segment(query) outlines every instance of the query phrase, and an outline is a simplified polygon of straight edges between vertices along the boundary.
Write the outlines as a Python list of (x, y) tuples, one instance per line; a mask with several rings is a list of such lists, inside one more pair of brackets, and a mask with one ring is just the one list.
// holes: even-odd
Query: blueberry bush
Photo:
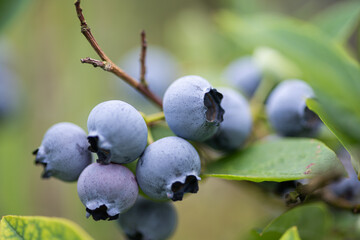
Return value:
[[(182, 239), (236, 239), (265, 240), (360, 239), (360, 183), (360, 3), (356, 1), (328, 1), (293, 3), (278, 0), (268, 7), (266, 0), (246, 1), (198, 1), (199, 6), (192, 9), (191, 0), (172, 4), (173, 9), (165, 7), (157, 14), (149, 10), (154, 4), (167, 5), (159, 0), (141, 4), (142, 9), (135, 9), (136, 3), (127, 3), (137, 15), (147, 14), (149, 23), (163, 27), (164, 36), (153, 45), (151, 36), (159, 33), (156, 27), (131, 36), (137, 23), (131, 13), (118, 14), (115, 7), (77, 0), (75, 4), (14, 1), (0, 1), (0, 32), (4, 33), (4, 41), (0, 43), (0, 239), (118, 239), (141, 240)], [(17, 19), (34, 19), (40, 24), (46, 21), (48, 33), (39, 27), (29, 30), (24, 25), (17, 23)], [(14, 42), (8, 41), (6, 36), (17, 35), (32, 32), (36, 37), (26, 39), (13, 37)], [(27, 80), (23, 90), (17, 89), (20, 76)], [(133, 49), (116, 61), (117, 47), (124, 52)], [(17, 160), (30, 157), (32, 151), (34, 159), (31, 163)], [(126, 33), (118, 28), (131, 21)], [(122, 22), (105, 21), (112, 15)], [(38, 79), (52, 79), (45, 85)], [(50, 6), (62, 6), (54, 12)], [(168, 14), (178, 8), (179, 14)], [(64, 46), (69, 51), (55, 50)], [(26, 124), (37, 126), (29, 129)], [(113, 6), (121, 7), (120, 1)]]

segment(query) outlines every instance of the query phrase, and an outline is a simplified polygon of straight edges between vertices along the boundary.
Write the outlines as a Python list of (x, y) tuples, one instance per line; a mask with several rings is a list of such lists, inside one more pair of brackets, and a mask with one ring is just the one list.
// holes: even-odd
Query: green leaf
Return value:
[(360, 152), (358, 151), (360, 148), (358, 145), (358, 143), (354, 143), (353, 140), (343, 133), (338, 127), (334, 125), (325, 111), (320, 107), (319, 102), (313, 99), (307, 99), (307, 106), (308, 106), (310, 110), (314, 111), (320, 118), (325, 125), (338, 137), (340, 141), (347, 149), (351, 154), (352, 156), (351, 160), (353, 165), (355, 169), (360, 169), (360, 162), (355, 160), (360, 158)]
[[(268, 226), (264, 228), (260, 239), (279, 239), (290, 228), (296, 226), (301, 239), (305, 240), (324, 239), (324, 237), (331, 227), (333, 223), (332, 218), (326, 207), (323, 203), (316, 203), (314, 204), (309, 204), (296, 207), (286, 212), (277, 218), (272, 221)], [(298, 238), (283, 238), (286, 239), (300, 239)]]
[(35, 239), (41, 239), (64, 240), (70, 239), (75, 240), (91, 240), (92, 238), (81, 228), (76, 224), (68, 220), (59, 218), (42, 217), (38, 216), (34, 217), (24, 216), (5, 216), (1, 218), (0, 227), (0, 240), (15, 240), (22, 239), (26, 240)]
[(213, 163), (208, 164), (204, 174), (206, 176), (216, 177), (234, 180), (245, 180), (257, 182), (266, 181), (284, 181), (310, 178), (319, 174), (323, 174), (335, 171), (344, 171), (343, 166), (337, 158), (334, 152), (319, 141), (314, 139), (286, 138), (280, 140), (274, 141), (261, 142), (253, 145), (248, 148), (225, 157)]
[(281, 236), (280, 240), (301, 240), (301, 239), (299, 235), (298, 230), (296, 226), (290, 228)]
[[(358, 215), (353, 213), (354, 212), (346, 211), (333, 211), (334, 227), (333, 225), (332, 231), (328, 235), (334, 238), (335, 239), (360, 239), (359, 217)], [(330, 237), (327, 238), (330, 239)]]
[(301, 78), (309, 83), (314, 89), (318, 102), (318, 107), (319, 111), (314, 110), (322, 119), (326, 116), (327, 122), (324, 122), (330, 130), (334, 132), (339, 139), (351, 153), (358, 163), (357, 166), (360, 165), (360, 159), (354, 152), (360, 153), (360, 109), (358, 105), (360, 93), (360, 67), (358, 63), (347, 54), (345, 50), (317, 28), (305, 22), (284, 17), (259, 15), (259, 16), (241, 18), (228, 12), (223, 12), (218, 15), (217, 20), (220, 26), (230, 39), (232, 39), (243, 48), (245, 44), (246, 47), (254, 49), (260, 46), (264, 46), (272, 48), (278, 51), (297, 65), (302, 72)]
[(335, 40), (343, 42), (348, 38), (355, 29), (359, 23), (360, 17), (360, 1), (341, 1), (329, 7), (324, 10), (317, 15), (311, 21), (322, 30)]

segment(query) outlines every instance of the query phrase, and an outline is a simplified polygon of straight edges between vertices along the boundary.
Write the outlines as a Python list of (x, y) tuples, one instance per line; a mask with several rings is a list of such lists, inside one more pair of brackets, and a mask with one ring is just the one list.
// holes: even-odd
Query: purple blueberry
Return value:
[(255, 92), (261, 81), (262, 77), (262, 73), (260, 69), (256, 64), (251, 56), (246, 56), (237, 59), (230, 63), (225, 71), (224, 75), (228, 82), (239, 90), (248, 97), (252, 97)]
[(141, 114), (132, 106), (124, 102), (117, 100), (113, 100), (98, 104), (90, 113), (87, 124), (89, 133), (88, 138), (90, 145), (91, 145), (90, 150), (98, 154), (98, 162), (106, 164), (110, 162), (117, 163), (128, 163), (137, 159), (143, 152), (147, 144), (147, 126)]
[(97, 163), (93, 163), (86, 168), (80, 175), (77, 185), (78, 194), (81, 201), (86, 206), (87, 217), (92, 216), (94, 220), (112, 220), (117, 219), (120, 214), (126, 211), (134, 205), (138, 195), (138, 188), (135, 177), (131, 171), (125, 167), (119, 164), (108, 164), (106, 165)]
[(136, 174), (139, 186), (145, 194), (154, 199), (162, 200), (171, 199), (174, 201), (181, 200), (185, 192), (196, 193), (198, 190), (198, 184), (201, 165), (199, 155), (193, 146), (185, 140), (181, 138), (172, 136), (163, 138), (149, 145), (137, 163)]
[(271, 93), (268, 98), (266, 105), (266, 110), (269, 121), (271, 125), (279, 135), (286, 136), (298, 136), (309, 137), (315, 135), (319, 127), (321, 122), (317, 115), (306, 106), (306, 99), (315, 97), (312, 89), (308, 84), (301, 80), (286, 80), (279, 84)]
[(205, 141), (214, 135), (218, 129), (220, 124), (223, 120), (224, 111), (220, 105), (222, 97), (222, 94), (212, 87), (204, 78), (197, 76), (185, 76), (172, 83), (165, 93), (163, 105), (165, 118), (171, 130), (178, 136), (189, 140), (200, 141)]
[(156, 202), (143, 198), (139, 196), (134, 206), (128, 211), (126, 213), (120, 214), (119, 219), (119, 223), (124, 233), (125, 233), (129, 240), (164, 240), (169, 238), (174, 232), (176, 228), (177, 224), (177, 214), (176, 210), (174, 206), (171, 202)]
[(72, 181), (76, 181), (84, 168), (91, 164), (91, 154), (88, 150), (89, 143), (88, 145), (86, 133), (78, 126), (72, 123), (62, 122), (52, 126), (45, 134), (40, 147), (33, 152), (36, 157), (35, 163), (40, 164), (44, 166), (44, 171), (42, 175), (43, 178), (55, 177), (61, 180), (70, 182)]
[(248, 103), (246, 99), (239, 93), (229, 88), (222, 88), (218, 90), (223, 94), (223, 99), (221, 104), (225, 112), (223, 117), (224, 119), (220, 125), (219, 129), (215, 135), (206, 142), (213, 147), (220, 150), (234, 150), (242, 146), (250, 134), (252, 127), (252, 120), (250, 108)]

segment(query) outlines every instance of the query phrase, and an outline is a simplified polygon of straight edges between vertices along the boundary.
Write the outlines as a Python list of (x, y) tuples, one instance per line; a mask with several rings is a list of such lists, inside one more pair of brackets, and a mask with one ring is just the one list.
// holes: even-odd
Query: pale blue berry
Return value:
[(165, 93), (163, 107), (166, 121), (173, 132), (178, 136), (189, 140), (200, 141), (205, 141), (214, 135), (218, 129), (220, 124), (223, 120), (224, 111), (220, 105), (222, 97), (222, 94), (215, 89), (202, 77), (192, 75), (180, 78), (170, 85), (170, 86)]
[[(145, 63), (146, 63), (146, 71), (145, 78), (148, 84), (149, 89), (157, 96), (160, 98), (162, 98), (167, 88), (178, 75), (180, 71), (179, 65), (176, 59), (166, 50), (160, 47), (156, 46), (149, 45), (147, 48)], [(140, 48), (136, 48), (125, 54), (120, 62), (120, 66), (131, 76), (140, 81), (140, 72), (141, 67), (140, 60), (140, 54), (141, 50)], [(131, 95), (137, 98), (143, 96), (136, 91), (134, 91), (132, 87), (130, 91)]]
[(321, 122), (317, 115), (306, 107), (306, 100), (309, 98), (314, 98), (314, 93), (312, 89), (308, 84), (301, 80), (292, 80), (294, 79), (281, 82), (271, 93), (268, 98), (266, 105), (266, 110), (269, 121), (271, 125), (279, 135), (286, 136), (302, 136), (306, 137), (315, 135), (319, 127)]
[(156, 202), (143, 198), (139, 196), (134, 206), (128, 211), (126, 213), (120, 214), (119, 219), (119, 223), (123, 231), (126, 235), (129, 240), (145, 240), (149, 239), (154, 240), (164, 240), (169, 238), (174, 232), (176, 228), (177, 224), (177, 215), (176, 210), (174, 206), (171, 202)]
[(88, 138), (91, 145), (91, 151), (96, 152), (98, 156), (98, 162), (106, 164), (110, 162), (119, 163), (128, 163), (134, 161), (141, 155), (145, 148), (147, 143), (147, 126), (141, 114), (132, 106), (124, 102), (117, 100), (111, 100), (98, 104), (90, 113), (87, 124), (89, 133)]
[(260, 68), (256, 64), (251, 56), (246, 56), (237, 59), (230, 63), (224, 73), (225, 77), (230, 84), (239, 90), (243, 93), (248, 97), (252, 97), (255, 92), (261, 81), (262, 77), (262, 73)]
[(81, 201), (86, 206), (87, 217), (92, 216), (94, 220), (113, 220), (118, 218), (119, 214), (125, 212), (134, 205), (138, 195), (138, 188), (135, 177), (131, 171), (125, 167), (119, 164), (108, 164), (106, 165), (97, 163), (93, 163), (86, 168), (80, 175), (77, 185), (78, 194)]
[(331, 184), (327, 187), (328, 191), (330, 191), (337, 197), (345, 199), (353, 203), (358, 204), (360, 203), (360, 182), (351, 162), (351, 157), (349, 153), (344, 149), (343, 149), (338, 152), (338, 156), (345, 168), (348, 174), (348, 177), (342, 178), (338, 181), (332, 184)]
[(44, 178), (54, 177), (64, 181), (76, 181), (83, 169), (91, 163), (91, 154), (88, 150), (89, 143), (88, 145), (86, 133), (78, 126), (72, 123), (62, 122), (52, 126), (45, 134), (40, 147), (33, 152), (36, 157), (35, 163), (43, 165), (44, 169), (42, 176)]
[(196, 193), (198, 190), (198, 184), (201, 165), (199, 155), (193, 146), (185, 140), (181, 138), (172, 136), (163, 138), (149, 145), (137, 163), (136, 172), (136, 176), (140, 187), (145, 194), (154, 199), (164, 200), (167, 199), (172, 199), (173, 201), (182, 200), (184, 193)]
[(10, 68), (7, 64), (0, 61), (0, 120), (8, 117), (15, 113), (17, 109), (19, 106), (19, 91), (18, 80), (14, 72)]
[(206, 142), (213, 147), (220, 150), (234, 150), (242, 146), (251, 133), (252, 125), (252, 120), (250, 108), (247, 100), (239, 93), (229, 88), (220, 88), (219, 90), (223, 95), (223, 99), (221, 104), (225, 112), (223, 117), (224, 119), (220, 125), (219, 129), (215, 135)]

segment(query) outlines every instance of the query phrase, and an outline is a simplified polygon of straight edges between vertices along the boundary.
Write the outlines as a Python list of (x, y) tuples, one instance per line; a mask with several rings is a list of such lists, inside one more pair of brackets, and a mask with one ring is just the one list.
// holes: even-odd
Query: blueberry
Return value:
[(229, 88), (222, 88), (218, 90), (223, 94), (223, 99), (221, 104), (225, 112), (223, 117), (224, 119), (220, 125), (219, 129), (215, 135), (206, 142), (213, 147), (220, 150), (233, 150), (238, 148), (242, 146), (250, 134), (252, 127), (252, 120), (251, 113), (249, 105), (247, 101), (242, 95), (235, 91)]
[(45, 134), (40, 147), (33, 152), (36, 157), (35, 163), (44, 165), (44, 171), (41, 177), (45, 178), (54, 177), (64, 181), (76, 181), (83, 169), (91, 163), (91, 153), (87, 150), (88, 144), (85, 132), (81, 128), (74, 124), (66, 122), (62, 122), (52, 126)]
[(201, 166), (199, 155), (193, 146), (185, 140), (181, 138), (172, 136), (163, 138), (149, 145), (137, 163), (136, 174), (139, 186), (145, 194), (154, 199), (162, 200), (171, 199), (174, 201), (181, 200), (185, 192), (196, 193), (198, 190), (198, 183)]
[(138, 196), (138, 187), (133, 173), (125, 167), (119, 164), (108, 164), (106, 165), (97, 163), (93, 163), (83, 170), (79, 178), (77, 186), (78, 194), (81, 201), (86, 207), (87, 217), (92, 216), (94, 220), (113, 220), (118, 218), (119, 214), (124, 212), (133, 206)]
[[(150, 90), (156, 95), (160, 98), (162, 98), (166, 90), (171, 83), (178, 75), (180, 71), (180, 68), (176, 59), (166, 50), (160, 47), (151, 45), (147, 47), (145, 63), (146, 63), (146, 73), (145, 77), (148, 84)], [(132, 50), (125, 55), (120, 62), (120, 66), (131, 76), (139, 80), (140, 80), (140, 67), (141, 69), (140, 60), (140, 47)], [(131, 95), (137, 98), (143, 96), (136, 91), (134, 91), (131, 87)]]
[(329, 185), (328, 190), (332, 192), (335, 196), (346, 199), (347, 200), (354, 203), (359, 204), (360, 202), (360, 182), (356, 173), (351, 163), (351, 157), (349, 153), (344, 149), (340, 150), (337, 155), (343, 164), (348, 174), (348, 177), (340, 179), (339, 181)]
[(268, 98), (266, 105), (266, 112), (271, 125), (279, 135), (286, 136), (298, 136), (309, 137), (314, 136), (319, 128), (321, 122), (317, 115), (306, 107), (306, 99), (315, 97), (312, 89), (308, 84), (301, 80), (286, 80), (279, 84), (271, 93)]
[(15, 113), (18, 107), (19, 103), (19, 88), (15, 74), (8, 65), (0, 61), (0, 120), (8, 117)]
[(251, 56), (246, 56), (237, 59), (230, 63), (224, 73), (225, 77), (229, 82), (232, 85), (244, 93), (248, 97), (252, 97), (255, 92), (261, 81), (262, 77), (262, 73), (260, 69), (256, 64)]
[(98, 162), (106, 164), (110, 162), (119, 163), (128, 163), (134, 161), (141, 155), (145, 148), (147, 143), (147, 126), (141, 114), (132, 106), (124, 102), (117, 100), (111, 100), (99, 104), (91, 111), (87, 122), (89, 134), (88, 139), (91, 146), (90, 150), (98, 154)]
[[(146, 71), (145, 78), (149, 89), (158, 97), (162, 99), (167, 88), (174, 80), (180, 76), (181, 69), (178, 62), (170, 52), (163, 48), (158, 46), (149, 45), (147, 49), (145, 65), (146, 65)], [(136, 90), (123, 81), (118, 81), (117, 79), (116, 83), (122, 98), (142, 112), (149, 114), (159, 110), (157, 106), (152, 103)], [(131, 50), (123, 56), (119, 62), (119, 65), (131, 76), (140, 81), (140, 48), (136, 48)]]
[(185, 76), (172, 83), (165, 93), (163, 105), (165, 118), (171, 130), (178, 136), (189, 140), (204, 141), (214, 135), (218, 129), (220, 124), (223, 120), (224, 111), (220, 105), (222, 97), (222, 94), (212, 87), (204, 78), (197, 76)]
[(155, 240), (163, 240), (167, 239), (172, 235), (176, 228), (177, 222), (177, 214), (175, 208), (171, 202), (156, 202), (140, 197), (139, 197), (136, 202), (134, 206), (128, 211), (126, 213), (120, 214), (119, 219), (119, 223), (122, 229), (127, 236), (129, 240), (144, 240), (148, 239)]

